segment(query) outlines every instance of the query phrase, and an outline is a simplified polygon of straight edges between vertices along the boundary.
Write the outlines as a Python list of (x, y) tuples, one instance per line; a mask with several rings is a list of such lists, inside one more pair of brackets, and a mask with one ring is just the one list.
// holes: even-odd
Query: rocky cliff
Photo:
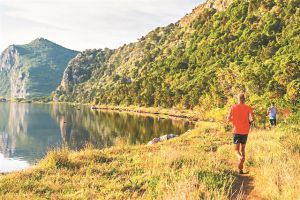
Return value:
[(3, 51), (0, 57), (0, 96), (11, 98), (29, 98), (49, 95), (59, 84), (64, 70), (70, 60), (75, 57), (78, 52), (67, 49), (43, 38), (39, 38), (26, 45), (12, 45)]
[(206, 3), (202, 4), (198, 6), (189, 14), (188, 14), (179, 21), (181, 22), (179, 22), (182, 27), (188, 26), (189, 25), (196, 20), (198, 20), (202, 17), (205, 17), (206, 14), (208, 9), (212, 9), (218, 11), (223, 11), (229, 6), (232, 4), (233, 0), (207, 0)]

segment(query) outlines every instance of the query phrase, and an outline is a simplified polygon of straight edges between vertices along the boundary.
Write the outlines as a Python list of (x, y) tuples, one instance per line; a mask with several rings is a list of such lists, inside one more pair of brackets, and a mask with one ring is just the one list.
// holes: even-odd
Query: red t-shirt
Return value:
[(253, 117), (253, 112), (251, 108), (243, 103), (242, 103), (232, 106), (231, 111), (230, 109), (229, 120), (232, 122), (233, 126), (233, 132), (236, 134), (240, 134), (245, 135), (249, 133), (250, 127), (249, 121), (250, 113)]

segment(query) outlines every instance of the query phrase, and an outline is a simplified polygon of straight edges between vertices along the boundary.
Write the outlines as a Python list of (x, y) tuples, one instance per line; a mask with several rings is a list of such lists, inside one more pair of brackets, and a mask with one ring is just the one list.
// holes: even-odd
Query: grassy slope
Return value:
[(253, 176), (256, 178), (256, 188), (262, 196), (268, 199), (299, 199), (300, 197), (300, 126), (297, 127), (291, 127), (279, 130), (265, 131), (259, 131), (252, 135), (250, 145), (248, 146), (248, 150), (250, 158), (248, 164), (254, 168)]
[[(48, 198), (57, 199), (129, 199), (193, 199), (197, 198), (204, 199), (227, 199), (233, 182), (239, 179), (235, 174), (235, 158), (232, 152), (229, 133), (225, 134), (219, 125), (210, 123), (201, 123), (199, 128), (176, 139), (152, 146), (141, 146), (129, 147), (123, 145), (103, 150), (96, 150), (89, 148), (79, 152), (71, 152), (67, 150), (53, 151), (35, 167), (29, 170), (0, 177), (0, 196), (4, 199), (21, 199), (25, 198), (38, 199)], [(300, 154), (300, 137), (298, 127), (268, 131), (254, 131), (249, 138), (247, 168), (251, 170), (250, 175), (255, 178), (255, 189), (260, 196), (269, 199), (294, 199), (299, 198), (300, 178)]]

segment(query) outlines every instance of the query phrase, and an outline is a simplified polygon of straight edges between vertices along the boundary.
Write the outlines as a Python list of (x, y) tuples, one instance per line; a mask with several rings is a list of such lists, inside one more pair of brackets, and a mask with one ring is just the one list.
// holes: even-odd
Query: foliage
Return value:
[(165, 27), (156, 29), (135, 43), (125, 45), (115, 50), (89, 50), (82, 53), (80, 58), (70, 63), (67, 69), (69, 76), (80, 74), (74, 82), (71, 78), (56, 90), (54, 96), (62, 101), (66, 101), (115, 105), (128, 105), (164, 107), (168, 108), (173, 107), (194, 108), (200, 106), (207, 100), (212, 108), (226, 108), (236, 94), (242, 91), (246, 92), (250, 106), (263, 106), (260, 110), (256, 110), (261, 117), (266, 115), (266, 108), (272, 100), (279, 105), (279, 110), (287, 108), (297, 110), (299, 105), (300, 49), (300, 11), (297, 0), (271, 1), (267, 0), (259, 1), (252, 0), (235, 2), (224, 11), (218, 11), (211, 9), (203, 10), (196, 19), (190, 19), (189, 24), (185, 26), (179, 22)]

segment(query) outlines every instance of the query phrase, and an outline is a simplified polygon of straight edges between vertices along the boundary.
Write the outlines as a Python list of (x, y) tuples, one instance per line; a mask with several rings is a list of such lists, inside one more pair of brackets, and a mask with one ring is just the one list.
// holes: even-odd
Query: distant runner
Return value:
[(253, 112), (251, 108), (245, 104), (245, 95), (242, 93), (238, 95), (238, 104), (232, 106), (227, 117), (227, 121), (232, 123), (233, 127), (233, 139), (234, 149), (237, 156), (239, 160), (238, 166), (240, 174), (244, 174), (243, 170), (245, 159), (245, 148), (250, 128), (250, 123), (254, 121), (254, 117)]
[(275, 105), (272, 101), (271, 105), (268, 110), (269, 117), (271, 126), (276, 127), (277, 123), (276, 117), (277, 113), (277, 111), (275, 107)]

